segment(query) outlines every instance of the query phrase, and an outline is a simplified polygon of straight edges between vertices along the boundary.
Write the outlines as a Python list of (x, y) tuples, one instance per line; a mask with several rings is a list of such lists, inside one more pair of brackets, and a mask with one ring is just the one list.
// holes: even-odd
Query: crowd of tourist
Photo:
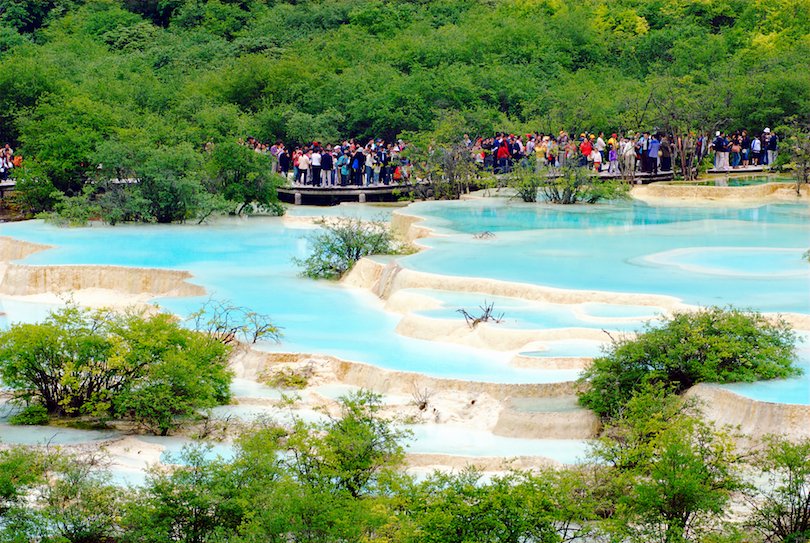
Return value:
[(533, 162), (539, 167), (575, 165), (614, 175), (641, 172), (652, 174), (672, 171), (673, 161), (681, 148), (690, 156), (685, 157), (688, 165), (695, 167), (709, 151), (715, 152), (715, 168), (719, 170), (736, 169), (742, 167), (772, 164), (776, 158), (779, 138), (766, 127), (761, 135), (749, 135), (748, 131), (736, 132), (729, 135), (718, 131), (712, 141), (706, 135), (696, 136), (685, 136), (689, 141), (679, 147), (677, 137), (668, 134), (647, 132), (619, 136), (616, 132), (607, 136), (602, 132), (595, 134), (582, 132), (578, 137), (571, 137), (565, 130), (556, 135), (538, 133), (523, 135), (498, 133), (492, 138), (479, 138), (473, 141), (465, 133), (464, 142), (470, 149), (477, 163), (484, 169), (490, 169), (497, 173), (507, 173), (517, 164), (530, 167)]
[[(670, 172), (680, 150), (686, 154), (684, 162), (688, 167), (696, 168), (706, 155), (713, 152), (715, 170), (726, 170), (773, 164), (777, 156), (779, 137), (766, 127), (759, 135), (745, 130), (728, 134), (718, 131), (713, 139), (706, 135), (675, 136), (658, 132), (596, 134), (584, 132), (572, 137), (566, 130), (555, 134), (536, 133), (523, 135), (499, 132), (493, 137), (471, 139), (466, 133), (462, 139), (479, 168), (498, 174), (507, 173), (518, 165), (538, 169), (550, 166), (559, 167), (574, 165), (613, 175)], [(413, 172), (408, 158), (402, 155), (407, 145), (401, 140), (390, 143), (380, 139), (371, 139), (364, 145), (352, 139), (334, 144), (315, 142), (290, 148), (279, 140), (271, 145), (249, 137), (243, 143), (257, 152), (267, 154), (272, 158), (274, 170), (296, 185), (335, 186), (389, 184), (407, 181)]]
[(5, 144), (0, 150), (0, 181), (4, 181), (8, 179), (14, 167), (20, 167), (22, 159), (21, 155), (15, 155), (13, 150), (9, 144)]
[(306, 145), (289, 148), (280, 140), (269, 146), (249, 136), (243, 143), (257, 152), (268, 154), (272, 159), (274, 170), (295, 184), (303, 185), (322, 186), (373, 185), (406, 182), (411, 174), (411, 166), (409, 160), (401, 155), (406, 145), (402, 140), (390, 144), (381, 139), (372, 139), (365, 146), (352, 139), (334, 144), (325, 144), (315, 141)]
[(712, 143), (712, 147), (715, 152), (715, 169), (722, 170), (737, 169), (741, 167), (773, 164), (777, 159), (779, 139), (767, 126), (760, 135), (755, 134), (751, 135), (745, 130), (728, 134), (718, 130)]

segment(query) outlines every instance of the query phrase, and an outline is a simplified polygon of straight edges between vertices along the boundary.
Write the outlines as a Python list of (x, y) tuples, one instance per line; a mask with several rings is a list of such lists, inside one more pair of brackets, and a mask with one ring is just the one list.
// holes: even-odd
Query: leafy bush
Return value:
[(366, 256), (385, 254), (397, 254), (402, 252), (403, 248), (394, 238), (389, 226), (384, 221), (366, 221), (356, 218), (340, 218), (332, 220), (321, 219), (320, 223), (323, 228), (310, 237), (312, 252), (306, 259), (292, 259), (302, 270), (301, 275), (312, 278), (338, 279), (355, 265), (357, 261)]
[(535, 172), (532, 168), (517, 167), (509, 174), (508, 181), (509, 186), (514, 189), (518, 198), (525, 202), (530, 203), (537, 202), (538, 196), (538, 191), (547, 178), (547, 171)]
[(587, 168), (573, 167), (564, 167), (556, 171), (560, 174), (540, 186), (542, 196), (546, 202), (558, 204), (595, 203), (601, 200), (623, 199), (628, 197), (629, 185), (620, 180), (602, 179), (591, 174)]
[(810, 440), (804, 439), (794, 442), (790, 439), (782, 436), (769, 436), (765, 441), (763, 449), (752, 459), (752, 465), (763, 473), (756, 490), (752, 487), (749, 491), (750, 502), (753, 506), (747, 525), (762, 536), (765, 541), (805, 542), (810, 539), (810, 482)]
[(25, 161), (24, 166), (15, 171), (16, 190), (9, 195), (10, 207), (26, 217), (34, 215), (41, 212), (50, 211), (59, 200), (60, 193), (35, 161)]
[(72, 197), (68, 197), (58, 192), (53, 193), (56, 197), (57, 202), (53, 205), (54, 211), (41, 213), (37, 216), (48, 222), (61, 226), (69, 226), (74, 227), (81, 226), (85, 226), (93, 219), (99, 217), (102, 209), (91, 199), (92, 193), (92, 189), (88, 187), (80, 194)]
[(46, 425), (49, 421), (49, 415), (47, 410), (43, 405), (37, 404), (33, 404), (26, 407), (22, 410), (9, 418), (9, 423), (13, 425)]
[(673, 388), (674, 392), (682, 392), (698, 382), (717, 382), (722, 383), (780, 378), (796, 375), (802, 371), (794, 365), (797, 336), (784, 320), (770, 321), (760, 314), (732, 308), (725, 309), (715, 307), (693, 312), (681, 312), (665, 318), (658, 325), (648, 324), (636, 338), (627, 337), (614, 340), (604, 355), (596, 359), (584, 373), (580, 381), (587, 386), (579, 402), (607, 419), (618, 415), (640, 387), (650, 383), (662, 383)]
[(312, 367), (306, 367), (299, 370), (291, 368), (284, 368), (273, 371), (261, 376), (261, 380), (269, 386), (277, 388), (292, 389), (304, 389), (308, 384), (309, 380), (312, 375)]
[(84, 415), (103, 416), (119, 415), (134, 420), (151, 431), (166, 434), (173, 426), (177, 417), (191, 414), (197, 409), (228, 402), (231, 376), (226, 365), (229, 347), (206, 334), (185, 329), (169, 315), (116, 314), (108, 310), (87, 310), (71, 304), (52, 313), (41, 324), (16, 324), (0, 334), (0, 379), (14, 391), (16, 398), (37, 401), (51, 415), (74, 416)]

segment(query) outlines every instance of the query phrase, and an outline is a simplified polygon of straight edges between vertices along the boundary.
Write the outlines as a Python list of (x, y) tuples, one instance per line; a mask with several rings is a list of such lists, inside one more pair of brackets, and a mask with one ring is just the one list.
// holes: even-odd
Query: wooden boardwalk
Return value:
[[(278, 188), (279, 197), (283, 202), (295, 204), (333, 205), (343, 202), (365, 202), (396, 201), (402, 196), (406, 196), (412, 192), (415, 185), (411, 183), (393, 183), (362, 186), (351, 185), (337, 186), (288, 185)], [(659, 181), (671, 181), (674, 177), (673, 172), (660, 172), (656, 174), (641, 173), (637, 172), (632, 179), (635, 184), (646, 184)], [(0, 182), (0, 198), (4, 198), (8, 192), (15, 191), (16, 182), (12, 179)], [(600, 179), (622, 179), (622, 176), (608, 173), (603, 171), (598, 174)], [(114, 180), (121, 184), (130, 184), (138, 181), (134, 180)], [(740, 169), (733, 172), (744, 173)], [(505, 176), (495, 176), (502, 180)]]

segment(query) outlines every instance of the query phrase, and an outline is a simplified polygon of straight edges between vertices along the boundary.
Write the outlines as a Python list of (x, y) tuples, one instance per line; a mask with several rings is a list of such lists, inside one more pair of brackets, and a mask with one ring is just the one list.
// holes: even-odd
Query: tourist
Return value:
[(608, 174), (611, 175), (620, 175), (619, 167), (618, 154), (617, 148), (615, 144), (611, 144), (609, 147), (608, 156), (609, 161)]
[(280, 174), (287, 180), (290, 168), (291, 157), (288, 150), (282, 146), (278, 151), (277, 159), (278, 157), (278, 169)]
[(606, 151), (607, 147), (606, 143), (603, 138), (604, 138), (604, 132), (599, 132), (598, 136), (594, 145), (597, 151), (600, 153), (601, 157), (600, 164), (608, 160), (607, 152)]
[(732, 137), (730, 145), (730, 162), (732, 169), (738, 169), (742, 161), (742, 147), (740, 141), (741, 139), (739, 135), (735, 134)]
[(9, 144), (5, 144), (4, 148), (0, 148), (0, 181), (5, 181), (10, 177), (12, 169), (15, 167), (15, 159), (17, 159), (19, 164), (19, 156), (15, 157), (14, 155), (14, 151)]
[(310, 154), (312, 153), (307, 149), (303, 149), (298, 158), (297, 166), (298, 170), (298, 176), (297, 180), (298, 184), (303, 185), (308, 184), (311, 162)]
[(771, 133), (770, 128), (765, 128), (765, 132), (768, 136), (767, 151), (768, 163), (772, 168), (775, 163), (778, 155), (778, 137), (775, 133)]
[(672, 155), (674, 147), (667, 135), (663, 135), (660, 144), (660, 170), (663, 172), (672, 172)]
[(652, 134), (647, 138), (649, 139), (647, 152), (648, 160), (647, 164), (648, 168), (647, 172), (654, 175), (658, 173), (658, 165), (660, 146), (660, 142), (656, 135)]
[(584, 167), (589, 167), (592, 165), (591, 154), (593, 150), (593, 147), (590, 140), (584, 132), (580, 137), (579, 152), (580, 150), (579, 166)]
[(362, 186), (363, 182), (363, 174), (365, 162), (365, 156), (362, 147), (356, 146), (351, 162), (352, 178), (352, 183), (357, 186)]
[(628, 138), (623, 138), (620, 149), (620, 153), (622, 164), (622, 170), (624, 175), (631, 176), (633, 175), (636, 169), (637, 159), (637, 153), (636, 148), (637, 142)]
[(715, 152), (715, 169), (719, 171), (728, 171), (729, 167), (728, 150), (728, 142), (721, 131), (717, 131), (715, 138), (712, 143), (712, 146)]
[(327, 145), (326, 151), (321, 156), (321, 177), (320, 182), (321, 186), (330, 186), (335, 184), (334, 177), (334, 161), (333, 152), (331, 145)]
[(750, 162), (750, 155), (751, 139), (748, 134), (747, 130), (743, 130), (741, 134), (740, 142), (742, 157), (742, 166), (745, 167), (749, 166)]
[(644, 132), (641, 137), (637, 139), (635, 147), (636, 149), (638, 159), (640, 159), (641, 171), (646, 172), (648, 171), (649, 153), (649, 132)]
[(315, 146), (310, 154), (311, 170), (311, 174), (310, 181), (313, 186), (321, 185), (321, 164), (322, 156), (320, 149), (317, 145), (317, 141)]
[(351, 155), (348, 147), (338, 158), (335, 166), (339, 169), (340, 179), (340, 186), (346, 186), (350, 181), (351, 167), (350, 169), (351, 159)]
[(751, 139), (750, 150), (751, 148), (751, 164), (754, 166), (758, 166), (760, 162), (761, 146), (760, 140), (758, 136), (754, 135)]
[(597, 148), (593, 146), (589, 159), (589, 163), (593, 164), (593, 168), (596, 173), (601, 173), (602, 158), (601, 154)]

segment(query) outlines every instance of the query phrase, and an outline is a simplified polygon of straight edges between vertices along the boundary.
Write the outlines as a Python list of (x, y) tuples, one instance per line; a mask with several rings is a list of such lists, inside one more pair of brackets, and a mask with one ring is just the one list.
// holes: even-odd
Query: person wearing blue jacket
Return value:
[(660, 147), (660, 142), (657, 136), (654, 134), (649, 137), (648, 162), (647, 160), (648, 173), (657, 174), (658, 170), (658, 155)]

